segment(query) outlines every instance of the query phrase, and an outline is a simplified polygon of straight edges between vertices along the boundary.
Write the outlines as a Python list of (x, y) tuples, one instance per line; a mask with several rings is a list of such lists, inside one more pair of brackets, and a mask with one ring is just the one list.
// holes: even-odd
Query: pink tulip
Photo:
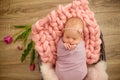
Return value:
[(17, 46), (18, 51), (19, 50), (20, 50), (24, 49), (20, 46)]
[(35, 70), (35, 64), (33, 63), (31, 64), (30, 65), (30, 70), (33, 71)]
[(10, 36), (6, 36), (5, 38), (4, 36), (4, 41), (8, 44), (10, 44), (12, 41), (12, 37)]

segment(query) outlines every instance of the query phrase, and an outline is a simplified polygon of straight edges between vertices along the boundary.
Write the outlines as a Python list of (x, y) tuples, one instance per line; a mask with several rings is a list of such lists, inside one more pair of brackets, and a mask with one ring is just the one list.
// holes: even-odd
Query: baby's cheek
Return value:
[(65, 38), (63, 38), (63, 42), (67, 43), (68, 40)]
[(75, 40), (74, 44), (75, 42), (75, 44), (79, 44), (80, 41), (79, 40)]

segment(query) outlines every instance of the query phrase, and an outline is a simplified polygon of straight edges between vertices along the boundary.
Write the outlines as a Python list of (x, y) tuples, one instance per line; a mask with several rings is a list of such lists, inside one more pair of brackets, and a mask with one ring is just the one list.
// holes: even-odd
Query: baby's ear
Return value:
[(78, 31), (81, 35), (83, 39), (83, 29), (79, 29)]

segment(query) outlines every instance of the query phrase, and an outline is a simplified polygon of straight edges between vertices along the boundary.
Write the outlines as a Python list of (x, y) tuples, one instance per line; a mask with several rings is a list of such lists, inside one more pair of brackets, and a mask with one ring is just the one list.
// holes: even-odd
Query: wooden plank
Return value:
[(33, 72), (32, 73), (29, 69), (29, 64), (25, 64), (27, 63), (23, 64), (19, 64), (5, 65), (0, 65), (0, 80), (9, 80), (7, 79), (12, 80), (40, 80), (40, 73), (38, 69), (38, 66), (36, 66), (36, 70)]
[(117, 59), (112, 59), (111, 57), (111, 60), (107, 60), (107, 69), (108, 67), (107, 72), (109, 75), (109, 80), (119, 80), (120, 79), (120, 75), (119, 77), (120, 73), (120, 69), (119, 71), (120, 63), (119, 59), (115, 60)]
[[(1, 10), (0, 9), (1, 16), (0, 23), (4, 23), (4, 25), (7, 19), (9, 21), (6, 23), (21, 24), (28, 24), (33, 23), (37, 20), (47, 15), (51, 10), (56, 9), (57, 5), (60, 4), (66, 4), (72, 1), (68, 0), (63, 1), (59, 0), (53, 0), (55, 1), (51, 0), (50, 1), (46, 0), (42, 0), (40, 1), (34, 0), (34, 2), (28, 0), (28, 1), (26, 0), (26, 1), (28, 5), (24, 4), (25, 2), (22, 0), (10, 0), (8, 3), (8, 0), (1, 0), (4, 2), (1, 2), (1, 4), (4, 3), (3, 5), (4, 6), (0, 8)], [(104, 0), (97, 1), (93, 0), (90, 0), (90, 4), (91, 10), (92, 10), (96, 13), (97, 12), (108, 12), (106, 11), (111, 12), (109, 11), (114, 12), (120, 12), (120, 1), (118, 0), (106, 0), (108, 1)], [(18, 20), (15, 19), (17, 18)], [(24, 19), (24, 23), (23, 21)]]
[(108, 13), (110, 12), (106, 13), (107, 12), (103, 13), (97, 13), (95, 16), (98, 23), (102, 32), (103, 32), (104, 36), (115, 35), (119, 35), (120, 33), (120, 22), (119, 24), (120, 18), (120, 12), (114, 12)]
[(107, 59), (119, 59), (120, 57), (120, 38), (117, 37), (120, 37), (120, 35), (112, 35), (110, 36), (105, 36), (104, 38), (105, 44), (105, 48)]
[(89, 5), (91, 10), (92, 10), (96, 13), (101, 13), (110, 12), (108, 13), (113, 12), (120, 12), (120, 0), (88, 0), (90, 1), (90, 5)]

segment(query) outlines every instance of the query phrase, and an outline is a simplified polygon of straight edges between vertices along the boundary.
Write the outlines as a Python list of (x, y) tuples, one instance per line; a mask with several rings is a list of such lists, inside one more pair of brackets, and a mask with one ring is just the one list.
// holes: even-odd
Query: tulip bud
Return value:
[(5, 38), (4, 36), (4, 41), (8, 44), (10, 44), (12, 41), (12, 37), (10, 36), (6, 36)]
[(35, 64), (33, 63), (31, 64), (30, 65), (30, 70), (33, 71), (35, 70)]

